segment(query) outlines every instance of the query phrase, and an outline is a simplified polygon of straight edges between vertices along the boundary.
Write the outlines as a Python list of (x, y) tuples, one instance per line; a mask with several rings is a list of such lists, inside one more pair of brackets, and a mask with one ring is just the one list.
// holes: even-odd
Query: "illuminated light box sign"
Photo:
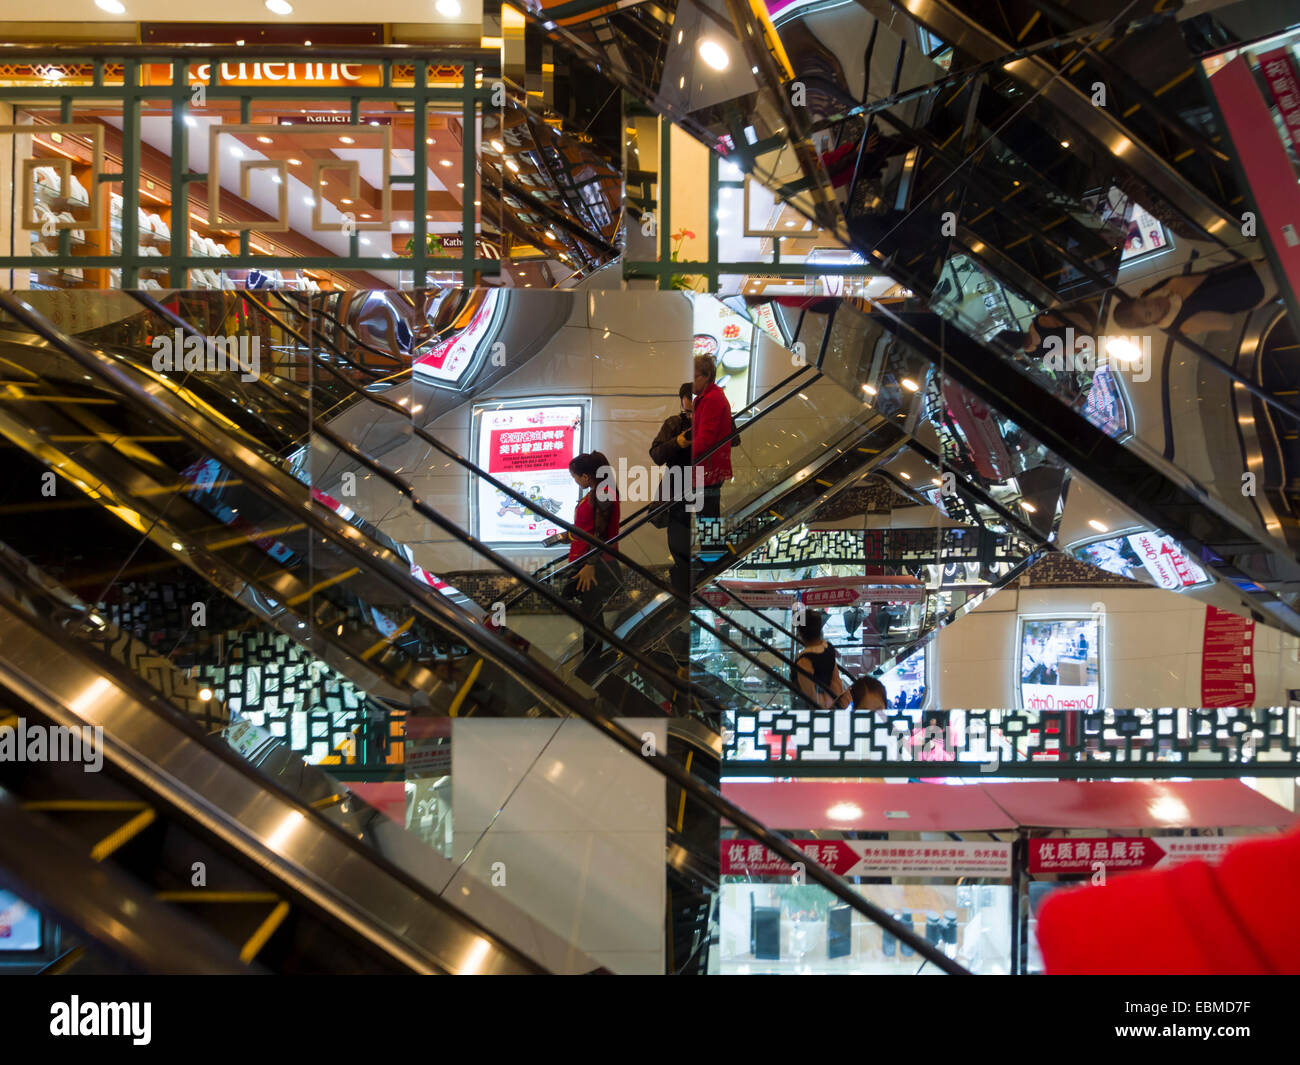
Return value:
[(1218, 862), (1225, 850), (1237, 840), (1231, 837), (1137, 837), (1107, 838), (1042, 838), (1029, 840), (1029, 873), (1034, 874), (1084, 874), (1096, 871), (1098, 865), (1103, 866), (1108, 873), (1170, 867), (1196, 860)]
[[(217, 84), (312, 86), (378, 86), (383, 84), (382, 66), (374, 64), (329, 62), (264, 61), (260, 62), (222, 62), (217, 65)], [(171, 84), (171, 68), (170, 64), (150, 64), (147, 68), (147, 85)], [(188, 66), (187, 75), (190, 84), (209, 83), (212, 72), (212, 63), (195, 63)]]
[[(585, 406), (575, 405), (475, 409), (478, 423), (477, 463), (545, 512), (571, 519), (581, 492), (567, 470), (570, 460), (581, 452)], [(562, 530), (558, 524), (545, 518), (485, 481), (478, 480), (476, 489), (478, 536), (486, 542), (536, 544)]]
[[(840, 876), (913, 876), (1010, 878), (1012, 844), (995, 842), (902, 842), (882, 840), (791, 840), (808, 858)], [(757, 877), (787, 878), (794, 872), (791, 865), (761, 844), (749, 840), (738, 839), (721, 841), (721, 874)]]
[(1020, 618), (1017, 661), (1019, 707), (1035, 710), (1096, 710), (1102, 706), (1102, 686), (1100, 650), (1101, 624), (1098, 616), (1083, 617)]
[(489, 346), (490, 339), (495, 335), (494, 320), (500, 300), (500, 289), (488, 289), (482, 302), (466, 327), (458, 333), (438, 343), (415, 359), (412, 372), (418, 377), (443, 384), (460, 385), (468, 372), (481, 362)]

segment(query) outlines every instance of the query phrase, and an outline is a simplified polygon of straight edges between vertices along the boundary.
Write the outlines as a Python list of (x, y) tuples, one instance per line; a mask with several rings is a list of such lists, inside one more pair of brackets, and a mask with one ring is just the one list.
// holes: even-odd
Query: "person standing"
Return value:
[(792, 681), (807, 702), (806, 706), (816, 709), (844, 708), (851, 693), (844, 690), (836, 662), (837, 652), (823, 637), (824, 619), (820, 612), (808, 611), (802, 625), (795, 628), (795, 637), (803, 647), (795, 659)]
[(691, 444), (693, 465), (703, 467), (703, 505), (698, 516), (705, 518), (719, 518), (722, 484), (732, 477), (731, 449), (735, 428), (730, 405), (724, 392), (716, 383), (716, 364), (711, 356), (702, 355), (695, 358), (693, 384), (695, 395)]
[(684, 596), (690, 595), (690, 519), (686, 501), (688, 479), (694, 475), (691, 439), (693, 399), (693, 383), (687, 382), (679, 390), (680, 411), (666, 419), (650, 448), (651, 461), (665, 469), (659, 491), (659, 502), (671, 500), (666, 516), (654, 523), (666, 528), (669, 551), (674, 561), (670, 571), (670, 581), (674, 589)]
[[(575, 508), (573, 525), (601, 541), (607, 541), (619, 535), (620, 507), (614, 473), (608, 459), (600, 451), (577, 455), (570, 461), (568, 469), (575, 482), (584, 492)], [(619, 573), (614, 556), (599, 551), (585, 540), (570, 537), (570, 562), (580, 561), (584, 563), (566, 590), (565, 595), (576, 598), (581, 612), (589, 622), (603, 622), (603, 613), (619, 586)], [(594, 668), (602, 641), (588, 626), (583, 629), (583, 655), (577, 671), (579, 676)]]

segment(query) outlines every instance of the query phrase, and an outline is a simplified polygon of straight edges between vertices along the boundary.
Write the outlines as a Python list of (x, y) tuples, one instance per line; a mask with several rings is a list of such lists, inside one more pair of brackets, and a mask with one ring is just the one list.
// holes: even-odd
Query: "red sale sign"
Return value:
[(527, 427), (492, 430), (490, 435), (489, 472), (494, 474), (566, 469), (574, 453), (574, 426), (553, 426), (540, 428)]

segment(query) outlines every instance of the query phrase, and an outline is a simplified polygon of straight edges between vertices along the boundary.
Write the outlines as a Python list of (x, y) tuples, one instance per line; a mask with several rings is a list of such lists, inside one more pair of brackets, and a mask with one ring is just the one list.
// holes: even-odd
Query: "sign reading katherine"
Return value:
[[(217, 66), (217, 83), (225, 85), (346, 86), (377, 86), (383, 83), (381, 66), (377, 64), (335, 62), (266, 61), (221, 62)], [(191, 63), (187, 71), (189, 84), (209, 84), (212, 73), (212, 63)], [(149, 64), (147, 84), (158, 85), (171, 83), (171, 67), (167, 64)]]
[[(809, 859), (842, 876), (920, 876), (953, 877), (970, 876), (1009, 878), (1011, 874), (1011, 844), (991, 842), (900, 842), (884, 840), (792, 840), (793, 845), (805, 853)], [(745, 875), (753, 877), (789, 877), (793, 872), (791, 865), (761, 844), (748, 839), (723, 840), (721, 847), (721, 872), (725, 875)]]

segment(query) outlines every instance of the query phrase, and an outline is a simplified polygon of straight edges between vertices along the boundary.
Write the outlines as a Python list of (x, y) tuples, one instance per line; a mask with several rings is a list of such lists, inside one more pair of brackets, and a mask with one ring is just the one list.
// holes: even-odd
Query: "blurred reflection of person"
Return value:
[(1231, 329), (1237, 322), (1236, 316), (1252, 311), (1265, 303), (1265, 287), (1251, 262), (1238, 261), (1197, 274), (1188, 274), (1168, 278), (1142, 292), (1140, 296), (1121, 298), (1113, 310), (1114, 323), (1122, 328), (1142, 331), (1160, 329), (1188, 336)]

